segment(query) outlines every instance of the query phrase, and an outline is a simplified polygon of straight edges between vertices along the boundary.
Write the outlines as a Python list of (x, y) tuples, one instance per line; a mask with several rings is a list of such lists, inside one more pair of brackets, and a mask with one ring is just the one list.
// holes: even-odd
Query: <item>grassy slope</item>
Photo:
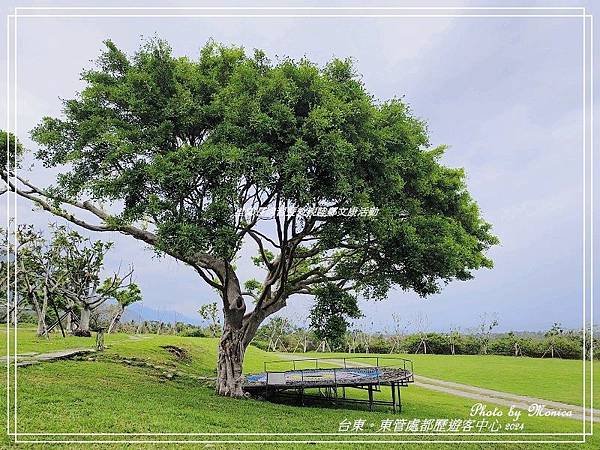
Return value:
[[(404, 412), (395, 417), (389, 411), (370, 412), (344, 409), (294, 407), (250, 400), (236, 400), (216, 397), (211, 390), (187, 379), (164, 381), (154, 371), (104, 361), (86, 362), (66, 361), (19, 368), (18, 401), (19, 432), (122, 432), (230, 432), (234, 423), (243, 432), (289, 433), (294, 432), (337, 432), (340, 420), (364, 418), (377, 426), (384, 418), (466, 418), (473, 401), (413, 387), (403, 390)], [(162, 363), (175, 363), (175, 359), (159, 346), (167, 343), (184, 347), (190, 351), (192, 358), (190, 364), (176, 363), (188, 371), (200, 374), (212, 374), (216, 357), (216, 341), (211, 339), (187, 338), (168, 336), (136, 336), (116, 335), (106, 338), (110, 348), (106, 353), (143, 358)], [(20, 349), (43, 351), (66, 347), (90, 346), (92, 339), (71, 338), (64, 340), (56, 336), (48, 342), (36, 342), (30, 331), (19, 331)], [(527, 432), (580, 432), (580, 422), (551, 418), (528, 418), (524, 420)], [(246, 372), (262, 370), (262, 361), (274, 359), (272, 355), (251, 347), (246, 358)], [(464, 445), (463, 448), (497, 448), (497, 445), (485, 446)], [(510, 448), (533, 448), (533, 444), (515, 444)], [(564, 444), (544, 445), (539, 448), (565, 448)], [(429, 444), (418, 448), (443, 448), (438, 444)], [(0, 407), (5, 408), (3, 395)], [(278, 438), (294, 439), (290, 435)], [(401, 435), (399, 439), (411, 439)]]
[[(105, 336), (106, 355), (118, 355), (124, 357), (138, 358), (157, 363), (172, 363), (189, 373), (206, 376), (214, 376), (217, 357), (217, 349), (218, 339), (204, 338), (197, 338), (163, 335), (128, 335), (119, 333)], [(42, 353), (51, 352), (63, 349), (84, 348), (93, 348), (96, 341), (92, 338), (68, 336), (63, 339), (59, 333), (53, 333), (50, 339), (36, 337), (33, 328), (18, 329), (17, 342), (17, 354), (23, 354), (31, 352)], [(249, 347), (244, 367), (245, 372), (256, 372), (263, 371), (263, 362), (278, 358), (270, 354), (253, 347)], [(174, 345), (185, 349), (192, 355), (189, 363), (178, 360), (163, 349), (162, 345)], [(3, 328), (0, 332), (0, 355), (6, 355), (7, 349), (6, 332)], [(11, 333), (10, 348), (10, 353), (14, 355), (14, 333)]]

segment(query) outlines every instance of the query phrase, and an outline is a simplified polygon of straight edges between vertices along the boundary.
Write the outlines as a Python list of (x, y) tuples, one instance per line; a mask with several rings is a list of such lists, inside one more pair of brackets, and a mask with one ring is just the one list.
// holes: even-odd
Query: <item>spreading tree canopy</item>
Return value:
[[(151, 40), (130, 57), (109, 40), (94, 69), (83, 71), (84, 88), (73, 98), (65, 101), (62, 118), (44, 118), (31, 134), (40, 147), (36, 156), (45, 166), (65, 168), (53, 187), (41, 188), (21, 178), (16, 185), (6, 177), (11, 188), (46, 209), (88, 229), (126, 233), (193, 267), (208, 284), (219, 291), (223, 302), (224, 330), (220, 344), (218, 392), (227, 395), (241, 395), (241, 367), (244, 351), (263, 320), (286, 305), (293, 294), (311, 294), (331, 282), (340, 290), (378, 299), (386, 296), (391, 287), (415, 291), (420, 297), (438, 292), (447, 281), (470, 279), (476, 269), (493, 266), (485, 251), (497, 241), (466, 188), (464, 171), (440, 164), (445, 147), (430, 148), (425, 122), (416, 118), (402, 100), (377, 101), (367, 90), (350, 60), (335, 59), (322, 67), (306, 59), (270, 61), (261, 50), (248, 55), (243, 49), (207, 42), (196, 58), (176, 57), (165, 41)], [(264, 279), (244, 284), (238, 279), (234, 265), (244, 241), (256, 245), (258, 262), (265, 271)], [(354, 214), (345, 208), (376, 208), (377, 214)], [(296, 214), (292, 208), (321, 207), (310, 214)], [(331, 214), (332, 208), (342, 208), (343, 214)], [(272, 214), (264, 214), (258, 208), (270, 208)], [(253, 297), (253, 308), (244, 300)], [(87, 220), (90, 212), (97, 220)]]

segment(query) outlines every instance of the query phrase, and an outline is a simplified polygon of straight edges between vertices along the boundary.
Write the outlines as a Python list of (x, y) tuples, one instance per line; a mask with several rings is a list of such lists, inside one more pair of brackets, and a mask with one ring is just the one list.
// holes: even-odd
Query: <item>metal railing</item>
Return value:
[[(291, 360), (273, 360), (264, 362), (264, 372), (283, 372), (280, 370), (269, 370), (269, 365), (284, 364), (291, 364), (291, 370), (308, 370), (308, 367), (301, 369), (297, 368), (300, 362), (310, 362), (315, 365), (310, 369), (317, 370), (321, 369), (346, 368), (370, 368), (395, 368), (402, 369), (406, 371), (413, 372), (413, 362), (405, 358), (390, 356), (358, 356), (354, 357), (347, 357), (337, 358), (333, 357), (321, 358), (302, 358)], [(335, 363), (339, 367), (323, 367), (322, 363)], [(365, 364), (363, 360), (370, 360), (375, 362), (375, 364)], [(355, 365), (351, 365), (353, 360), (360, 360)], [(289, 371), (290, 369), (284, 371)]]
[[(289, 385), (294, 383), (287, 383), (284, 373), (295, 372), (300, 376), (298, 382), (302, 385), (309, 385), (313, 380), (315, 384), (329, 384), (324, 377), (317, 379), (316, 375), (323, 370), (333, 374), (333, 378), (330, 384), (334, 386), (345, 384), (345, 381), (340, 381), (337, 372), (343, 370), (345, 374), (350, 369), (372, 369), (375, 373), (375, 380), (376, 384), (380, 384), (380, 369), (385, 368), (389, 368), (402, 369), (407, 376), (406, 381), (413, 381), (413, 361), (399, 357), (377, 356), (359, 356), (355, 357), (329, 358), (306, 358), (284, 361), (280, 360), (264, 361), (264, 371), (266, 374), (266, 384), (275, 386), (278, 385)], [(274, 370), (270, 367), (281, 364), (288, 366), (283, 370)], [(375, 364), (367, 364), (362, 361), (371, 360)], [(334, 363), (338, 366), (331, 367)], [(299, 368), (302, 364), (305, 368)], [(348, 381), (347, 384), (354, 384)], [(307, 363), (311, 367), (306, 367)]]

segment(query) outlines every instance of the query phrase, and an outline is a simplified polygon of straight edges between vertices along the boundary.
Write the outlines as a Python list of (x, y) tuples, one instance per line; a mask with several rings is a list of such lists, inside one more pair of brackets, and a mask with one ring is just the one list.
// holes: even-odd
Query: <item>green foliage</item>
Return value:
[[(63, 307), (65, 302), (64, 288), (70, 285), (71, 270), (64, 256), (64, 243), (65, 229), (51, 225), (51, 239), (46, 239), (43, 233), (28, 224), (19, 224), (16, 228), (16, 240), (14, 241), (6, 230), (0, 229), (0, 246), (9, 250), (9, 257), (0, 261), (0, 270), (5, 271), (9, 268), (14, 277), (7, 280), (17, 293), (20, 299), (26, 301), (37, 317), (40, 326), (39, 330), (40, 334), (45, 334), (46, 326), (45, 321), (53, 316), (55, 312), (48, 310), (49, 306)], [(13, 257), (18, 252), (18, 258)]]
[[(103, 280), (101, 276), (104, 269), (104, 257), (112, 246), (111, 242), (93, 241), (66, 227), (53, 224), (49, 224), (49, 236), (27, 224), (20, 224), (16, 231), (18, 247), (17, 267), (13, 258), (0, 262), (0, 267), (6, 271), (6, 265), (11, 264), (11, 272), (16, 274), (16, 289), (20, 298), (27, 301), (38, 317), (40, 329), (40, 333), (45, 332), (46, 322), (53, 322), (58, 319), (55, 308), (64, 310), (68, 308), (74, 311), (85, 307), (93, 311), (112, 297), (124, 308), (142, 298), (140, 287), (134, 283), (124, 283), (132, 275), (133, 270), (124, 278), (116, 274)], [(0, 228), (1, 244), (11, 249), (12, 254), (15, 250), (13, 242), (7, 240), (9, 235)]]
[(277, 316), (271, 318), (266, 324), (260, 327), (256, 335), (256, 339), (259, 341), (265, 341), (268, 348), (269, 341), (278, 338), (285, 340), (292, 334), (294, 330), (290, 320), (284, 317)]
[[(381, 333), (372, 334), (368, 336), (368, 349), (363, 340), (357, 340), (351, 352), (362, 353), (405, 353), (409, 354), (422, 353), (423, 349), (419, 347), (423, 338), (427, 344), (427, 353), (438, 355), (451, 355), (451, 343), (454, 339), (454, 349), (456, 355), (481, 355), (481, 337), (477, 334), (462, 334), (457, 336), (447, 333), (426, 332), (409, 334), (402, 336), (399, 347), (394, 345), (395, 341), (392, 336)], [(555, 358), (570, 359), (582, 359), (582, 335), (573, 331), (568, 331), (553, 339), (539, 334), (527, 335), (512, 333), (490, 335), (487, 346), (487, 355), (497, 355), (542, 358), (550, 358), (550, 345), (554, 346)], [(315, 330), (295, 329), (289, 325), (285, 332), (281, 334), (283, 347), (291, 350), (299, 348), (297, 344), (303, 334), (307, 333), (311, 336), (308, 340), (308, 351), (315, 351), (320, 341), (325, 338), (331, 340), (330, 336), (324, 336)], [(268, 351), (269, 336), (265, 327), (261, 327), (262, 333), (257, 334), (256, 340), (252, 343), (257, 347)], [(347, 350), (342, 341), (337, 340), (336, 347), (341, 350)], [(346, 331), (345, 338), (349, 338), (350, 332)], [(594, 353), (594, 358), (599, 359), (600, 355)], [(518, 352), (515, 351), (515, 344), (518, 344)], [(593, 345), (597, 344), (596, 338)]]
[(364, 86), (350, 60), (334, 59), (322, 68), (304, 58), (297, 61), (285, 58), (273, 64), (260, 50), (247, 56), (243, 49), (209, 42), (201, 49), (199, 58), (175, 57), (166, 42), (152, 39), (130, 57), (109, 40), (94, 69), (83, 72), (84, 88), (76, 98), (64, 101), (64, 119), (46, 117), (32, 132), (32, 137), (41, 147), (36, 156), (48, 166), (70, 165), (58, 178), (57, 196), (82, 197), (124, 205), (111, 221), (114, 225), (151, 220), (158, 234), (157, 249), (185, 260), (203, 252), (231, 261), (241, 247), (245, 230), (254, 226), (250, 219), (237, 220), (244, 207), (259, 199), (268, 207), (284, 205), (295, 207), (333, 205), (342, 208), (379, 208), (375, 217), (319, 217), (313, 241), (321, 258), (306, 262), (301, 256), (293, 274), (301, 275), (324, 266), (333, 253), (339, 260), (331, 274), (337, 279), (351, 280), (356, 291), (373, 298), (384, 298), (392, 284), (425, 296), (439, 291), (445, 282), (471, 279), (473, 270), (493, 267), (484, 251), (498, 242), (467, 191), (464, 170), (445, 167), (439, 162), (445, 147), (430, 149), (425, 122), (414, 117), (406, 104), (397, 99), (378, 103)]
[(259, 293), (262, 286), (262, 283), (255, 279), (248, 279), (244, 284), (244, 286), (245, 290), (249, 292), (254, 294), (258, 294)]
[(268, 249), (264, 249), (263, 254), (264, 252), (264, 258), (262, 254), (257, 256), (252, 257), (252, 260), (254, 264), (258, 267), (265, 267), (265, 259), (270, 262), (274, 262), (275, 256), (273, 252)]
[(315, 303), (312, 308), (309, 315), (310, 325), (315, 332), (316, 337), (321, 340), (327, 340), (328, 344), (334, 349), (342, 348), (344, 343), (344, 336), (349, 325), (348, 318), (352, 318), (356, 319), (363, 316), (358, 306), (356, 297), (333, 284), (329, 283), (318, 288), (315, 293)]
[(213, 303), (204, 304), (199, 308), (198, 312), (203, 319), (209, 323), (208, 327), (213, 338), (215, 337), (220, 333), (221, 329), (221, 325), (219, 317), (219, 310), (216, 302), (211, 302)]
[(24, 149), (21, 143), (15, 135), (7, 131), (0, 130), (0, 164), (3, 170), (8, 167), (9, 170), (13, 169), (20, 166), (21, 159), (24, 152)]
[(53, 226), (51, 242), (59, 249), (62, 263), (69, 274), (67, 290), (75, 297), (82, 299), (94, 291), (108, 298), (113, 296), (121, 281), (117, 276), (100, 279), (104, 266), (104, 258), (108, 251), (113, 247), (113, 243), (99, 240), (94, 241), (80, 234), (76, 231), (63, 226)]
[(119, 289), (113, 293), (113, 298), (124, 308), (136, 302), (142, 301), (142, 296), (141, 291), (138, 285), (133, 282), (125, 287)]

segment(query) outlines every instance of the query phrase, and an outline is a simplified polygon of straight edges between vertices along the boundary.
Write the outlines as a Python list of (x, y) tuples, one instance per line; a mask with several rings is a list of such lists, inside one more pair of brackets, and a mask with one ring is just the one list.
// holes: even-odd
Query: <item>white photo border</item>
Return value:
[[(593, 434), (593, 346), (588, 361), (585, 352), (587, 328), (588, 286), (590, 314), (589, 327), (590, 337), (593, 341), (593, 173), (594, 166), (593, 117), (594, 100), (593, 93), (593, 16), (587, 13), (584, 7), (445, 7), (428, 6), (407, 7), (381, 6), (278, 6), (130, 7), (79, 7), (75, 6), (55, 7), (14, 7), (14, 13), (7, 16), (7, 65), (6, 69), (7, 85), (6, 106), (7, 110), (6, 129), (17, 135), (18, 130), (17, 97), (17, 38), (18, 18), (33, 17), (75, 18), (82, 17), (144, 17), (267, 18), (317, 18), (321, 17), (340, 18), (354, 17), (381, 18), (410, 17), (414, 18), (433, 17), (460, 18), (467, 17), (485, 18), (532, 17), (581, 18), (583, 46), (582, 56), (583, 142), (583, 276), (583, 316), (582, 320), (583, 340), (583, 394), (582, 421), (583, 429), (581, 433), (17, 433), (17, 307), (13, 312), (14, 333), (13, 344), (14, 379), (13, 384), (13, 430), (11, 430), (11, 393), (10, 288), (7, 282), (7, 345), (6, 349), (7, 383), (6, 391), (7, 411), (7, 434), (16, 443), (200, 443), (208, 444), (221, 443), (452, 443), (586, 443), (586, 437)], [(418, 436), (581, 436), (581, 440), (456, 440), (392, 440), (388, 439), (372, 440), (229, 440), (43, 440), (18, 439), (22, 436), (249, 436)], [(7, 233), (16, 232), (10, 237), (16, 241), (17, 213), (17, 195), (13, 195), (12, 220), (11, 215), (11, 195), (7, 195)], [(348, 13), (309, 14), (305, 13), (251, 13), (239, 14), (234, 11), (347, 11)], [(486, 11), (486, 13), (404, 14), (379, 12), (406, 11)], [(139, 11), (227, 11), (230, 13), (157, 14), (132, 13)], [(83, 13), (74, 14), (58, 13), (37, 14), (31, 11), (122, 11), (118, 14), (110, 13), (95, 14)], [(590, 414), (586, 414), (587, 385), (586, 368), (588, 362), (590, 367)], [(12, 76), (13, 118), (12, 129), (10, 120), (11, 60), (14, 64)], [(588, 155), (590, 159), (589, 178), (589, 213), (586, 195), (587, 160)], [(557, 13), (509, 14), (504, 11), (557, 11)], [(10, 155), (10, 140), (7, 135), (7, 155), (16, 158), (16, 148), (14, 155)], [(358, 14), (357, 11), (379, 11), (371, 14)], [(8, 266), (6, 275), (9, 280), (11, 274)], [(15, 289), (13, 304), (18, 302)], [(580, 14), (568, 14), (567, 11), (578, 11)], [(11, 52), (11, 21), (13, 30)], [(491, 14), (487, 11), (501, 11), (497, 14)], [(590, 431), (587, 431), (588, 417)], [(589, 145), (586, 139), (589, 132)], [(589, 244), (589, 253), (585, 252)]]

